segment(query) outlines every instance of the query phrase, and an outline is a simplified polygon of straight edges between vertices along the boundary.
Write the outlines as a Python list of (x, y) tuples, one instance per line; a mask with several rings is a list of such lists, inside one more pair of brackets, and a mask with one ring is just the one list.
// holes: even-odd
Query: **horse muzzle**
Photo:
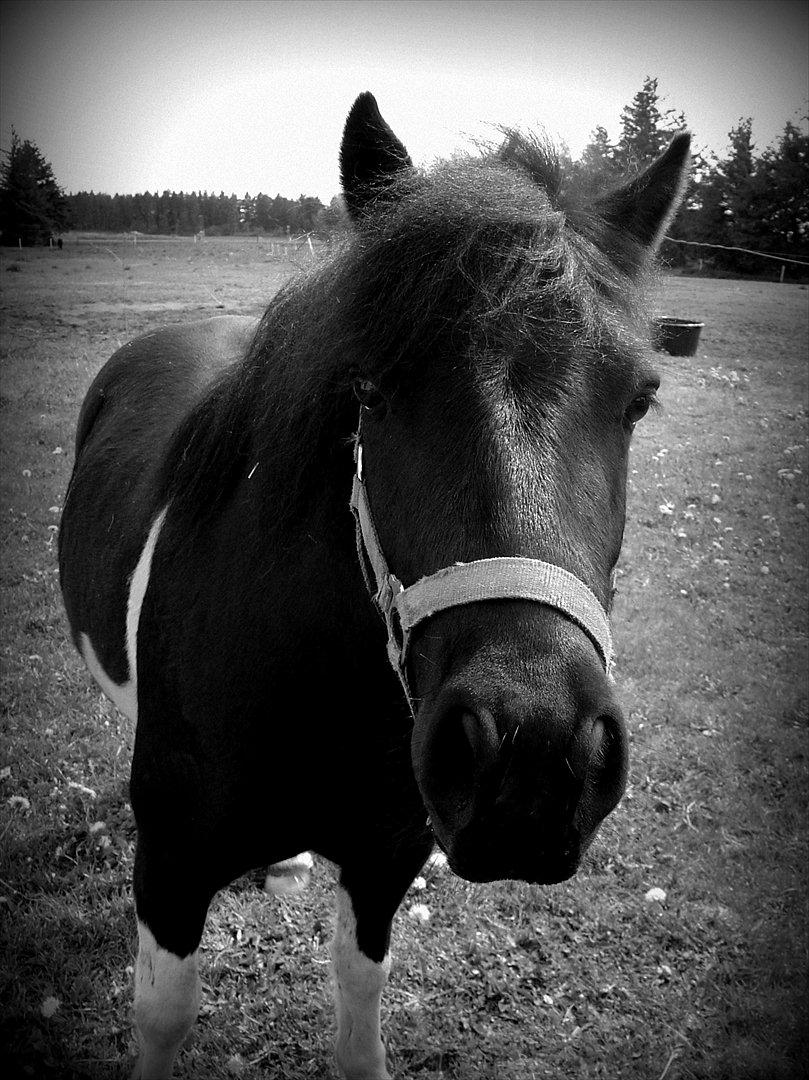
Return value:
[[(625, 788), (627, 773), (627, 736), (623, 717), (599, 659), (574, 627), (555, 626), (555, 648), (528, 664), (502, 653), (472, 657), (424, 698), (413, 729), (412, 756), (414, 771), (437, 840), (454, 871), (468, 880), (514, 879), (540, 883), (558, 882), (573, 875), (605, 816), (618, 804)], [(438, 624), (430, 634), (431, 643), (440, 638)], [(550, 613), (546, 622), (560, 622)]]

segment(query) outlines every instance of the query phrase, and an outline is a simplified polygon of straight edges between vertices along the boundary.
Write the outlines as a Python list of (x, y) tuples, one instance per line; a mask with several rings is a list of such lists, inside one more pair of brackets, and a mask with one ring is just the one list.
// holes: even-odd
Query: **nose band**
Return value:
[(368, 590), (387, 627), (387, 652), (390, 663), (400, 680), (411, 709), (415, 711), (407, 677), (407, 657), (411, 633), (419, 623), (449, 608), (496, 599), (527, 600), (547, 605), (559, 611), (579, 626), (592, 640), (610, 677), (614, 658), (612, 637), (607, 613), (591, 590), (577, 576), (554, 564), (524, 557), (496, 557), (454, 564), (422, 578), (406, 588), (388, 567), (372, 517), (363, 470), (361, 431), (358, 427), (354, 450), (355, 468), (350, 505), (355, 518), (358, 557)]

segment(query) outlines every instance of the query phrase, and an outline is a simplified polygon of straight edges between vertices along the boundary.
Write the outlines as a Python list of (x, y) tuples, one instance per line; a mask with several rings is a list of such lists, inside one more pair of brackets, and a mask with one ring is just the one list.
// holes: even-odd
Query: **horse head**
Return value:
[(688, 135), (677, 136), (663, 155), (635, 180), (584, 206), (566, 203), (554, 157), (542, 143), (509, 133), (502, 147), (478, 158), (451, 161), (423, 175), (366, 93), (357, 100), (346, 124), (341, 156), (345, 200), (353, 222), (357, 285), (353, 293), (355, 389), (360, 404), (363, 499), (383, 570), (368, 579), (373, 593), (386, 575), (406, 596), (422, 578), (432, 582), (461, 562), (484, 581), (479, 599), (463, 594), (419, 617), (397, 657), (413, 709), (412, 764), (435, 837), (455, 871), (471, 881), (510, 878), (547, 883), (570, 877), (604, 819), (624, 793), (627, 775), (627, 729), (609, 673), (609, 647), (576, 606), (518, 588), (486, 586), (488, 567), (549, 568), (607, 619), (624, 527), (628, 453), (633, 428), (654, 401), (659, 380), (647, 360), (648, 334), (640, 303), (655, 250), (682, 194), (688, 159)]

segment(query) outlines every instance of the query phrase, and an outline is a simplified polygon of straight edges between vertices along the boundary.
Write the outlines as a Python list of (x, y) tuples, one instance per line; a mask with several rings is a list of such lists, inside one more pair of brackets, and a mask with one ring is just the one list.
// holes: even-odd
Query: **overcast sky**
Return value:
[(197, 190), (319, 196), (325, 201), (338, 191), (337, 153), (344, 118), (357, 92), (372, 89), (384, 115), (419, 164), (492, 132), (492, 124), (542, 125), (577, 156), (598, 123), (617, 139), (620, 113), (649, 75), (658, 77), (663, 106), (683, 111), (699, 145), (723, 154), (728, 132), (741, 116), (752, 116), (755, 139), (760, 149), (775, 140), (785, 123), (809, 112), (809, 4), (796, 0), (376, 0), (4, 0), (0, 33), (0, 141), (8, 148), (11, 126), (40, 147), (64, 189), (115, 192)]

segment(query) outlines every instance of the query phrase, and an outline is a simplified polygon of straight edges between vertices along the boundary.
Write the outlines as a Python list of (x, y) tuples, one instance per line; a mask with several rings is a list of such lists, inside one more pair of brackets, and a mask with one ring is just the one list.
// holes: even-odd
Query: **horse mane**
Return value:
[(335, 424), (347, 439), (357, 421), (351, 384), (361, 374), (382, 383), (417, 377), (420, 367), (466, 351), (492, 354), (513, 349), (517, 339), (541, 362), (554, 363), (554, 357), (587, 341), (602, 357), (642, 351), (645, 280), (638, 243), (609, 226), (592, 205), (579, 205), (565, 195), (562, 168), (552, 145), (541, 136), (504, 129), (501, 145), (442, 161), (426, 172), (409, 168), (382, 188), (372, 209), (316, 265), (285, 284), (266, 309), (246, 358), (220, 378), (177, 430), (165, 462), (160, 483), (162, 501), (179, 500), (194, 517), (213, 507), (263, 456), (285, 454), (289, 493), (297, 490), (307, 470), (333, 451)]

